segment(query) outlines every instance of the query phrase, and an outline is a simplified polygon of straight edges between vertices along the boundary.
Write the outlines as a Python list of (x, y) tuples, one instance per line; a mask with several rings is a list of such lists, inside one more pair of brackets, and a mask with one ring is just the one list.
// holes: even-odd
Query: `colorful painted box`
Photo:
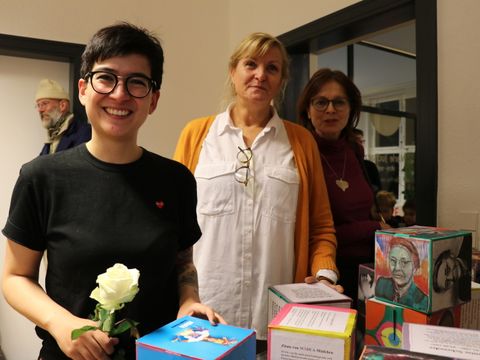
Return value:
[(375, 237), (375, 297), (396, 304), (429, 314), (443, 309), (448, 308), (470, 301), (471, 266), (472, 260), (472, 237), (470, 232), (431, 227), (417, 226), (377, 231)]
[(209, 321), (190, 316), (186, 316), (170, 323), (157, 330), (138, 339), (136, 343), (137, 360), (184, 359), (210, 360), (219, 359), (237, 360), (254, 359), (256, 350), (256, 339), (254, 330), (240, 328), (226, 325), (218, 324), (215, 326), (211, 325)]
[(374, 263), (367, 263), (359, 265), (358, 280), (358, 296), (357, 309), (360, 316), (365, 316), (365, 312), (366, 300), (373, 297), (375, 289)]
[(460, 326), (460, 318), (461, 304), (452, 308), (440, 310), (430, 315), (397, 305), (389, 303), (373, 298), (366, 301), (366, 327), (364, 339), (364, 343), (370, 345), (376, 345), (394, 348), (401, 348), (403, 337), (403, 324), (407, 322), (412, 323), (427, 324), (456, 327)]
[(292, 303), (313, 304), (318, 305), (351, 308), (352, 306), (352, 299), (349, 297), (340, 293), (324, 284), (319, 282), (314, 284), (298, 283), (277, 285), (269, 287), (268, 316), (268, 322), (269, 324), (283, 306), (288, 303)]
[(289, 304), (284, 306), (268, 326), (268, 360), (289, 359), (341, 359), (350, 360), (354, 358), (355, 342), (355, 327), (357, 312), (352, 309), (302, 304)]

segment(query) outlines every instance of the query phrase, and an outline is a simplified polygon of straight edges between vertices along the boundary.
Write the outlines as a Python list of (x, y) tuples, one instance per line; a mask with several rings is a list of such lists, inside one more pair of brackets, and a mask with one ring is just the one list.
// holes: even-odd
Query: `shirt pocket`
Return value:
[(266, 205), (263, 210), (263, 214), (268, 217), (288, 223), (295, 222), (296, 218), (297, 203), (298, 199), (299, 183), (300, 182), (298, 173), (296, 169), (275, 167), (265, 167), (265, 176), (266, 180), (264, 189), (265, 193)]
[(195, 171), (195, 176), (197, 183), (197, 191), (198, 197), (197, 210), (199, 214), (217, 216), (230, 214), (234, 212), (234, 193), (233, 191), (235, 166), (232, 162), (231, 164), (198, 165)]

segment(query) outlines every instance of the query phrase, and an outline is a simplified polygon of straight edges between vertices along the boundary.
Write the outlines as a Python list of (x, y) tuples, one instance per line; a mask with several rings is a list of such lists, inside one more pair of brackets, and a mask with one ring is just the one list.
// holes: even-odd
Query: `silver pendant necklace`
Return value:
[(344, 150), (344, 161), (342, 175), (340, 178), (338, 175), (331, 165), (323, 154), (321, 154), (321, 156), (327, 165), (335, 176), (337, 178), (335, 182), (338, 188), (339, 187), (344, 193), (349, 187), (349, 185), (348, 181), (344, 180), (346, 165), (347, 150)]

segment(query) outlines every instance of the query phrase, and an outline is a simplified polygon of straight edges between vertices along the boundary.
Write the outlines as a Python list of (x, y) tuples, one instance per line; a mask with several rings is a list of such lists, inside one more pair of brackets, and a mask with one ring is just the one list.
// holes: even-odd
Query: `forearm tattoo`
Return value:
[(189, 286), (193, 288), (197, 296), (198, 294), (198, 281), (197, 272), (195, 267), (193, 263), (193, 251), (192, 247), (178, 253), (177, 258), (178, 284), (180, 288), (184, 286)]

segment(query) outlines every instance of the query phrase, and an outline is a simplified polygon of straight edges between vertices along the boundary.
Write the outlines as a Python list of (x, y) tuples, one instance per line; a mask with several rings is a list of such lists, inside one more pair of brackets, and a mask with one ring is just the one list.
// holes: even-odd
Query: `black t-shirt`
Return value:
[[(47, 251), (48, 261), (46, 280), (46, 291), (52, 299), (76, 315), (86, 318), (93, 313), (96, 302), (88, 297), (96, 285), (97, 276), (116, 263), (122, 263), (130, 268), (136, 268), (140, 271), (139, 292), (132, 303), (128, 303), (117, 318), (127, 317), (140, 322), (139, 329), (141, 334), (148, 333), (175, 319), (178, 309), (178, 292), (175, 262), (177, 252), (193, 245), (201, 236), (196, 217), (196, 190), (195, 181), (189, 170), (179, 163), (144, 150), (141, 158), (133, 163), (120, 165), (101, 162), (90, 154), (84, 144), (66, 151), (37, 158), (23, 166), (14, 190), (8, 220), (3, 232), (6, 237), (33, 250)], [(43, 355), (58, 353), (58, 348), (53, 338), (44, 330), (37, 328), (37, 333), (44, 341)], [(45, 359), (58, 359), (53, 355)]]

